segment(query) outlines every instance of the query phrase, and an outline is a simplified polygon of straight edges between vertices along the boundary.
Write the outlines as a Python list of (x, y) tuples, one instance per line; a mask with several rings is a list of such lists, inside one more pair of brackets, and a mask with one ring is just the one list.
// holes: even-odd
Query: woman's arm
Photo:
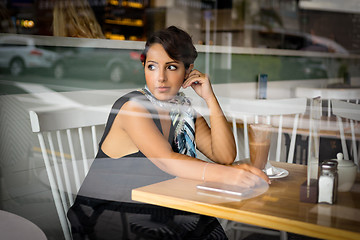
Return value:
[(256, 175), (261, 177), (267, 181), (268, 180), (265, 174), (261, 171), (250, 166), (251, 170), (247, 169), (239, 168), (217, 164), (208, 164), (200, 160), (181, 154), (173, 152), (170, 144), (160, 132), (153, 121), (150, 113), (142, 106), (138, 103), (130, 101), (123, 106), (118, 115), (116, 120), (121, 128), (127, 133), (137, 147), (147, 157), (158, 167), (162, 170), (172, 175), (185, 178), (197, 180), (204, 180), (224, 183), (237, 185), (250, 186), (254, 185), (260, 179), (254, 175)]
[(196, 121), (195, 130), (195, 139), (198, 149), (206, 156), (210, 159), (218, 163), (225, 164), (232, 164), (236, 156), (236, 146), (233, 134), (229, 125), (213, 92), (210, 81), (208, 76), (196, 70), (192, 70), (182, 87), (185, 88), (191, 86), (199, 96), (204, 99), (210, 111), (210, 121), (211, 129), (208, 125), (203, 117), (199, 116)]

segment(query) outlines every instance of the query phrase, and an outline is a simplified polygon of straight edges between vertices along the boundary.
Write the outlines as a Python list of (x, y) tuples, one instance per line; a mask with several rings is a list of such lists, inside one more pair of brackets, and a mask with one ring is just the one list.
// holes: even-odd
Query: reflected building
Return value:
[(149, 0), (131, 1), (115, 1), (107, 1), (105, 8), (104, 20), (102, 24), (103, 28), (106, 38), (110, 39), (123, 40), (134, 40), (132, 41), (145, 40), (146, 38), (145, 34), (146, 22), (145, 9), (149, 7)]
[[(175, 1), (155, 0), (87, 0), (107, 39), (145, 41), (148, 35), (155, 31), (171, 25), (175, 25), (182, 28), (191, 34), (195, 43), (215, 45), (300, 50), (311, 43), (310, 35), (316, 35), (338, 43), (350, 52), (358, 53), (360, 46), (359, 29), (360, 9), (350, 5), (353, 1), (349, 0), (340, 9), (315, 7), (305, 1), (293, 0), (281, 0), (271, 1), (259, 0), (255, 1), (237, 0), (220, 1), (216, 0), (179, 0)], [(16, 33), (36, 35), (52, 35), (52, 16), (55, 1), (45, 0), (34, 1), (22, 0), (8, 1), (6, 7), (16, 28)], [(315, 1), (313, 5), (320, 4)]]

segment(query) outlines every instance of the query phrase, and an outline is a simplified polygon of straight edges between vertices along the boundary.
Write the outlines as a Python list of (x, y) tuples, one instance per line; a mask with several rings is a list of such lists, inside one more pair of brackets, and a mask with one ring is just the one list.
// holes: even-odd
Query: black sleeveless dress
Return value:
[[(116, 159), (110, 158), (101, 149), (102, 144), (110, 130), (115, 118), (123, 104), (130, 100), (144, 101), (144, 105), (152, 115), (153, 120), (160, 132), (162, 132), (161, 124), (156, 110), (148, 107), (150, 102), (141, 92), (134, 91), (118, 99), (113, 106), (107, 122), (103, 136), (99, 144), (99, 151), (86, 176), (77, 195), (74, 203), (69, 210), (67, 215), (70, 223), (73, 239), (151, 239), (228, 239), (216, 218), (148, 204), (139, 203), (131, 200), (131, 190), (135, 188), (170, 179), (174, 177), (156, 167), (141, 151)], [(169, 143), (174, 146), (173, 140), (174, 129), (170, 129)]]

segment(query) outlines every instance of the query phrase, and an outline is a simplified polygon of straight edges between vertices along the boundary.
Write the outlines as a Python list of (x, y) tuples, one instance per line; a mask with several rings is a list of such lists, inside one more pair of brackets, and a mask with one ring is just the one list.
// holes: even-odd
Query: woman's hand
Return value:
[(260, 184), (264, 181), (271, 185), (269, 178), (261, 170), (250, 165), (249, 164), (231, 165), (209, 164), (206, 169), (205, 179), (203, 180), (210, 181), (219, 182), (221, 183), (239, 186), (247, 188), (255, 187)]
[(184, 89), (190, 86), (193, 88), (196, 93), (206, 101), (207, 100), (214, 97), (214, 95), (210, 81), (209, 76), (195, 69), (193, 69), (189, 74), (188, 78), (185, 81), (182, 86)]
[(267, 175), (261, 170), (248, 164), (247, 164), (243, 163), (245, 164), (233, 165), (231, 166), (238, 169), (241, 169), (249, 172), (263, 179), (269, 184), (271, 184), (271, 182)]

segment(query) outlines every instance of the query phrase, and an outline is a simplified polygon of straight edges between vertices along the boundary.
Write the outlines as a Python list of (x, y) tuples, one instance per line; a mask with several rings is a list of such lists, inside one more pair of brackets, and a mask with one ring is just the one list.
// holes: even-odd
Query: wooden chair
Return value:
[(360, 165), (359, 158), (360, 152), (357, 151), (356, 137), (355, 128), (355, 123), (359, 124), (359, 122), (354, 122), (356, 121), (360, 121), (360, 104), (356, 104), (337, 100), (332, 100), (332, 108), (333, 114), (337, 116), (337, 120), (339, 127), (340, 135), (342, 146), (344, 157), (344, 159), (350, 160), (346, 144), (346, 139), (344, 129), (343, 119), (349, 119), (351, 133), (352, 145), (353, 159), (355, 164)]
[(71, 234), (70, 227), (67, 220), (66, 214), (69, 208), (74, 203), (74, 198), (80, 188), (81, 184), (89, 169), (89, 160), (93, 160), (97, 150), (99, 140), (97, 136), (103, 132), (104, 127), (108, 115), (109, 109), (86, 107), (80, 107), (78, 108), (66, 108), (50, 110), (33, 110), (29, 112), (32, 130), (35, 133), (37, 133), (53, 198), (65, 239), (72, 239)]
[[(237, 160), (239, 160), (239, 145), (240, 147), (237, 124), (238, 124), (240, 120), (243, 125), (244, 137), (243, 145), (244, 145), (245, 158), (249, 158), (249, 140), (247, 126), (251, 123), (258, 123), (261, 117), (265, 118), (265, 124), (271, 124), (276, 130), (277, 136), (274, 161), (286, 161), (289, 163), (293, 163), (297, 130), (300, 115), (305, 113), (307, 105), (307, 98), (278, 99), (274, 100), (265, 100), (229, 99), (222, 98), (219, 101), (227, 118), (232, 122), (233, 131), (238, 152)], [(225, 230), (235, 230), (237, 235), (237, 231), (253, 232), (270, 235), (280, 236), (280, 239), (287, 239), (287, 234), (286, 232), (260, 228), (236, 222), (229, 222), (223, 219), (222, 224)], [(282, 136), (285, 126), (291, 133), (291, 140), (287, 159), (281, 155), (281, 149), (284, 145), (282, 143)]]

